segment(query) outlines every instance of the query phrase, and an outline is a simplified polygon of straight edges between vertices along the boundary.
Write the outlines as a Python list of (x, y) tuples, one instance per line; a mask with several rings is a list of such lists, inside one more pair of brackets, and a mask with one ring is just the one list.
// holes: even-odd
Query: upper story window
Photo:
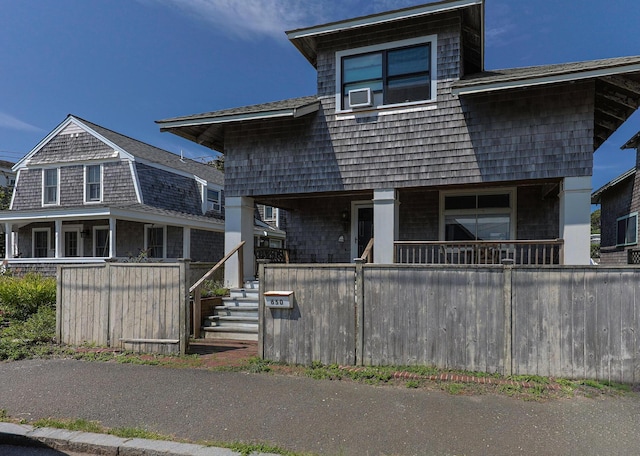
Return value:
[(515, 199), (513, 190), (500, 190), (496, 191), (472, 193), (448, 193), (442, 195), (444, 241), (467, 241), (471, 240), (498, 241), (512, 239), (514, 234), (515, 208)]
[(634, 212), (617, 219), (617, 229), (616, 244), (617, 246), (632, 245), (637, 243), (638, 223), (638, 213)]
[(49, 169), (43, 169), (43, 204), (46, 205), (59, 204), (59, 168), (51, 168)]
[(85, 168), (85, 202), (100, 202), (102, 199), (102, 165), (87, 165)]
[(337, 82), (338, 94), (336, 102), (339, 111), (370, 107), (377, 108), (434, 101), (436, 92), (436, 59), (433, 51), (436, 47), (436, 40), (435, 36), (399, 41), (381, 45), (364, 47), (336, 53)]
[(269, 222), (275, 222), (276, 226), (278, 225), (278, 208), (271, 206), (264, 206), (264, 221)]
[(220, 197), (220, 191), (212, 189), (207, 189), (207, 211), (213, 210), (218, 212), (221, 210)]

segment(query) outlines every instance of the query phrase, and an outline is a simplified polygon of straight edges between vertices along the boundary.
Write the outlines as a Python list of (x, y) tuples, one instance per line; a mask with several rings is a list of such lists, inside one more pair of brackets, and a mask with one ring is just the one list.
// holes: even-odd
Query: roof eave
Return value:
[(601, 187), (597, 190), (592, 193), (591, 198), (591, 204), (600, 204), (601, 197), (604, 192), (624, 181), (632, 176), (636, 173), (636, 169), (632, 168), (621, 175), (608, 182)]
[(640, 132), (638, 132), (628, 141), (621, 147), (622, 150), (629, 149), (638, 149), (640, 145)]
[(501, 81), (490, 83), (482, 83), (452, 88), (452, 94), (459, 96), (522, 88), (582, 80), (628, 73), (635, 72), (640, 72), (640, 64), (633, 64), (607, 68), (602, 68), (594, 70), (574, 72), (548, 76), (518, 79), (509, 81)]

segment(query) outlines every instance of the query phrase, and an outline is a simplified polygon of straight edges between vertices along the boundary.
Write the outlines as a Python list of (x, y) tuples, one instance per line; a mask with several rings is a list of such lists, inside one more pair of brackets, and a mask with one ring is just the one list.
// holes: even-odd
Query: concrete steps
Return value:
[(214, 307), (214, 314), (209, 316), (204, 317), (204, 324), (201, 329), (204, 339), (254, 340), (258, 340), (258, 329), (259, 285), (257, 281), (244, 282), (244, 288), (235, 288), (230, 290), (230, 296), (222, 298), (223, 305)]

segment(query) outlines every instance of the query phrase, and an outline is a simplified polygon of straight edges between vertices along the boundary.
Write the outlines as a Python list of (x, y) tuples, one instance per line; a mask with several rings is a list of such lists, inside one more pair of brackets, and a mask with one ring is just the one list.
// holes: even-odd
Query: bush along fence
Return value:
[(179, 261), (175, 263), (107, 263), (98, 265), (66, 265), (58, 267), (58, 277), (56, 313), (57, 340), (65, 344), (78, 345), (85, 343), (121, 348), (137, 352), (182, 354), (186, 352), (189, 337), (190, 319), (188, 291), (188, 281), (193, 280), (188, 261)]
[[(325, 364), (358, 365), (432, 365), (436, 367), (493, 373), (593, 379), (635, 383), (640, 382), (640, 268), (549, 266), (447, 266), (357, 264), (324, 265), (261, 265), (261, 296), (259, 350), (264, 359), (303, 364), (319, 361)], [(266, 307), (263, 293), (274, 290), (293, 291), (291, 309)]]

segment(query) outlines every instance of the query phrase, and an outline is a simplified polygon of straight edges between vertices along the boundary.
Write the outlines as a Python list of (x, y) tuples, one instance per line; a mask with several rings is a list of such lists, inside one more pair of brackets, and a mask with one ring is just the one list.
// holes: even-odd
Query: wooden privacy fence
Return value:
[(293, 309), (266, 308), (261, 295), (259, 344), (262, 356), (271, 360), (305, 364), (317, 361), (327, 364), (366, 365), (434, 365), (438, 367), (475, 371), (598, 379), (634, 383), (640, 381), (640, 268), (549, 266), (448, 266), (359, 264), (327, 265), (263, 265), (261, 292), (274, 290), (294, 291)]
[(188, 289), (189, 271), (188, 262), (180, 261), (176, 263), (107, 263), (99, 265), (64, 265), (58, 267), (57, 308), (57, 337), (61, 343), (76, 345), (89, 343), (141, 352), (164, 353), (186, 353), (189, 334)]

